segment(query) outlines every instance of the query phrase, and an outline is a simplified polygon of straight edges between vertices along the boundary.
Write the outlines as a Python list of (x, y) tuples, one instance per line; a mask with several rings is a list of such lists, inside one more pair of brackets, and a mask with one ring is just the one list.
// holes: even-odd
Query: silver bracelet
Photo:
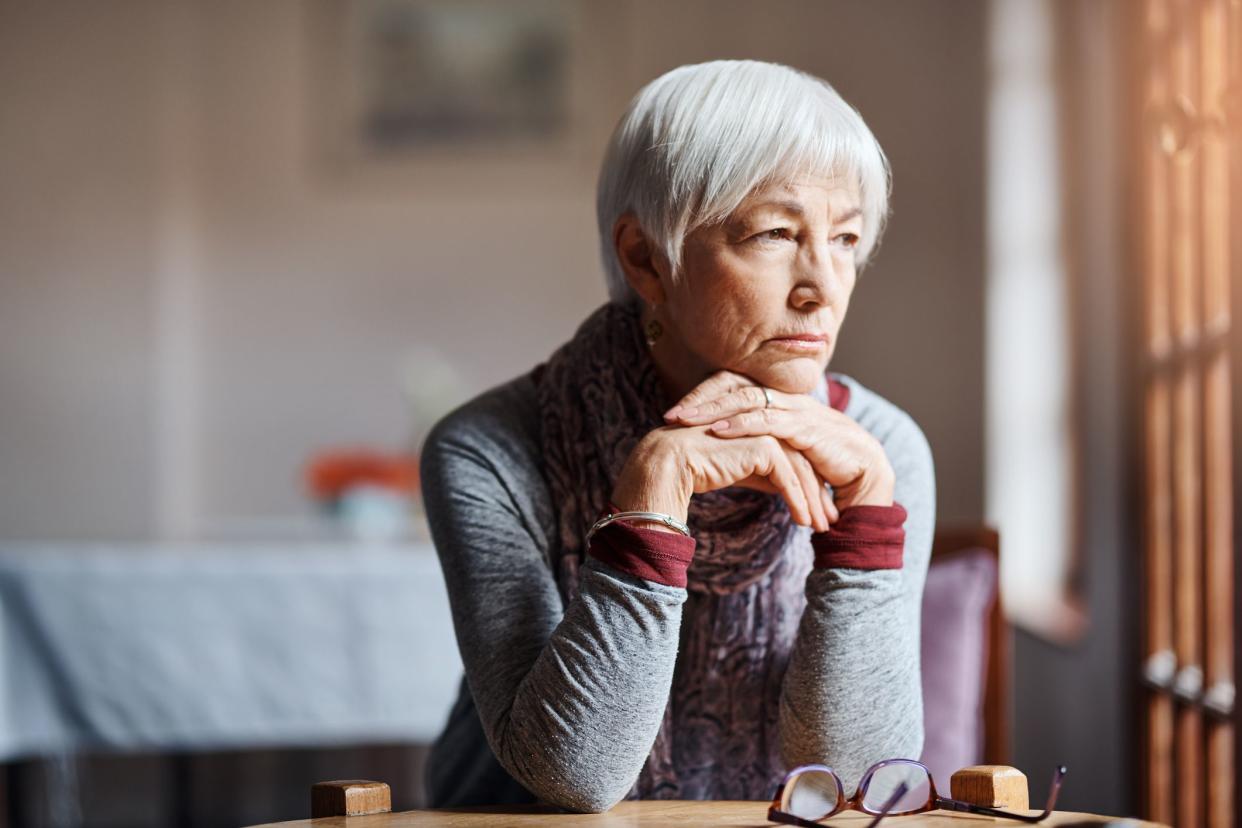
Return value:
[(639, 520), (657, 522), (676, 530), (689, 538), (690, 530), (686, 524), (667, 514), (643, 511), (623, 511), (608, 514), (594, 523), (588, 532), (586, 538), (588, 543), (597, 531), (610, 523), (618, 521)]

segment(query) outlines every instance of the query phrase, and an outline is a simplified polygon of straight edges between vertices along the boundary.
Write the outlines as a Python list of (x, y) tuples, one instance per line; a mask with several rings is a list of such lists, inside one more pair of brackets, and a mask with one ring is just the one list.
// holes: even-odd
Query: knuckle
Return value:
[(761, 449), (768, 455), (774, 457), (779, 456), (783, 456), (783, 450), (779, 441), (774, 437), (770, 435), (760, 435), (759, 438)]

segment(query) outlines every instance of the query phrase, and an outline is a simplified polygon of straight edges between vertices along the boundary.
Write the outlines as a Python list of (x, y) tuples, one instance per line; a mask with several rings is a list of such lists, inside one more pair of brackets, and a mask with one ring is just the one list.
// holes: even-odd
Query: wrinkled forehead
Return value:
[(830, 173), (826, 174), (803, 174), (762, 183), (750, 191), (732, 212), (735, 214), (769, 206), (791, 212), (801, 212), (816, 210), (826, 203), (832, 217), (848, 213), (861, 214), (861, 190), (856, 176), (849, 173)]

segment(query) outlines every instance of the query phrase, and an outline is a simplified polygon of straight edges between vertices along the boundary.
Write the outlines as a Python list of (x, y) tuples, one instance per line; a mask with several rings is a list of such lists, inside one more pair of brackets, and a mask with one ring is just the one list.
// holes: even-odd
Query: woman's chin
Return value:
[(825, 370), (825, 366), (821, 366), (817, 360), (805, 359), (793, 359), (770, 366), (759, 381), (770, 388), (790, 394), (808, 394), (814, 390)]

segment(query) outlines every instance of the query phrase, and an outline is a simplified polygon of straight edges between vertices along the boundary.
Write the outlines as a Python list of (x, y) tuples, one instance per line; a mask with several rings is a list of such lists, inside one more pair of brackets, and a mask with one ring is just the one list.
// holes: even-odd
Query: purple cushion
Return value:
[(933, 773), (938, 793), (948, 797), (950, 776), (958, 769), (983, 762), (983, 702), (989, 638), (989, 612), (997, 587), (996, 559), (985, 549), (970, 549), (932, 562), (927, 575), (922, 607), (921, 653), (925, 738), (922, 760)]

